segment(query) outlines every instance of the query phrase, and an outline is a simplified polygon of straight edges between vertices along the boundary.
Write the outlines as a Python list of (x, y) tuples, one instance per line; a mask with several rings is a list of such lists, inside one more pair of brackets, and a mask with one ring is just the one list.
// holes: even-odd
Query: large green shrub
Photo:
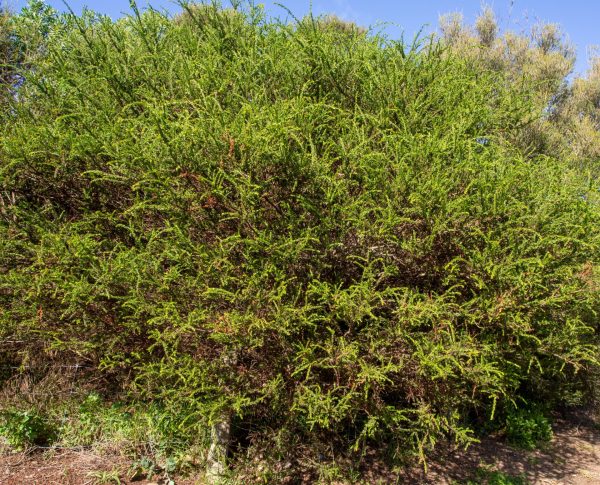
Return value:
[(259, 8), (232, 14), (209, 6), (175, 22), (152, 10), (115, 21), (89, 13), (64, 19), (28, 73), (1, 134), (0, 157), (0, 333), (3, 359), (12, 365), (84, 364), (106, 389), (125, 388), (136, 399), (153, 399), (189, 412), (189, 423), (214, 421), (229, 412), (257, 440), (275, 441), (286, 433), (306, 442), (333, 441), (360, 451), (373, 440), (389, 443), (393, 453), (417, 452), (422, 456), (444, 434), (469, 442), (469, 419), (476, 415), (493, 418), (498, 407), (576, 382), (595, 366), (598, 347), (598, 274), (600, 213), (598, 183), (563, 160), (523, 149), (513, 142), (537, 115), (526, 82), (505, 82), (502, 72), (487, 71), (431, 42), (411, 46), (353, 29), (322, 28), (323, 23), (306, 19), (289, 26), (265, 18)]

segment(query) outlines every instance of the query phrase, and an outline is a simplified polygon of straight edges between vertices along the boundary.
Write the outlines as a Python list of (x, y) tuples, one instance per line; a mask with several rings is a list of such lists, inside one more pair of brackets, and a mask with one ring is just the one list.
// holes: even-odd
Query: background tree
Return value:
[(13, 87), (17, 77), (16, 72), (16, 65), (18, 62), (18, 51), (15, 43), (13, 26), (11, 24), (11, 16), (6, 6), (0, 3), (0, 111), (4, 110), (9, 98), (12, 94)]
[(568, 42), (557, 24), (537, 24), (532, 26), (529, 32), (519, 33), (507, 31), (501, 33), (493, 11), (487, 6), (478, 17), (472, 27), (464, 24), (462, 15), (454, 13), (440, 17), (440, 32), (442, 40), (453, 52), (485, 69), (505, 73), (508, 81), (514, 83), (528, 83), (537, 109), (537, 115), (533, 117), (528, 127), (520, 133), (518, 142), (526, 149), (551, 154), (559, 153), (579, 166), (597, 172), (600, 149), (597, 116), (599, 81), (598, 58), (592, 58), (590, 69), (586, 75), (576, 77), (570, 81), (575, 59), (574, 47)]

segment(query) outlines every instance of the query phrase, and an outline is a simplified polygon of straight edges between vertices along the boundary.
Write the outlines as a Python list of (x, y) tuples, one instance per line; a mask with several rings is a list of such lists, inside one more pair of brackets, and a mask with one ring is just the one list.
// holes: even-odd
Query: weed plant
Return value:
[(0, 417), (0, 435), (14, 450), (21, 451), (32, 445), (46, 445), (52, 442), (55, 437), (54, 430), (49, 426), (45, 417), (33, 410), (14, 410), (10, 411), (3, 411)]
[(548, 419), (539, 408), (522, 408), (508, 414), (506, 421), (506, 436), (509, 442), (514, 445), (523, 449), (532, 450), (549, 442), (553, 436), (552, 428)]

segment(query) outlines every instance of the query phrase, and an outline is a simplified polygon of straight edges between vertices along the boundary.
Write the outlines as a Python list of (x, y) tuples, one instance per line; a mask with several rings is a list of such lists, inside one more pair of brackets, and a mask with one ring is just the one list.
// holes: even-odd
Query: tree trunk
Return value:
[(222, 415), (221, 420), (214, 424), (211, 429), (211, 442), (207, 458), (206, 473), (206, 477), (209, 484), (216, 484), (224, 477), (226, 469), (226, 458), (231, 432), (231, 422), (232, 418), (230, 412)]

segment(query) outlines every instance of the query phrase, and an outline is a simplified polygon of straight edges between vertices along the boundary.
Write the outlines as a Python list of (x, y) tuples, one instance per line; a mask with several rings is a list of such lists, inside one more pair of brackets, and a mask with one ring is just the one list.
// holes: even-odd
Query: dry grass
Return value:
[[(360, 483), (461, 484), (476, 479), (478, 470), (496, 470), (513, 477), (522, 477), (532, 484), (545, 484), (591, 485), (600, 483), (600, 426), (586, 414), (576, 414), (556, 421), (554, 439), (545, 450), (527, 451), (517, 450), (508, 446), (498, 437), (489, 437), (465, 452), (442, 450), (431, 462), (427, 473), (417, 467), (394, 474), (384, 465), (375, 460), (369, 463)], [(148, 479), (138, 476), (132, 478), (132, 462), (116, 451), (102, 455), (89, 450), (37, 450), (16, 454), (5, 454), (0, 457), (0, 483), (42, 484), (47, 485), (91, 485), (117, 475), (122, 485), (133, 483), (144, 485), (162, 483), (160, 475)], [(187, 477), (175, 477), (175, 483), (179, 485), (202, 484), (201, 475)], [(299, 475), (285, 483), (315, 483), (308, 475)]]

